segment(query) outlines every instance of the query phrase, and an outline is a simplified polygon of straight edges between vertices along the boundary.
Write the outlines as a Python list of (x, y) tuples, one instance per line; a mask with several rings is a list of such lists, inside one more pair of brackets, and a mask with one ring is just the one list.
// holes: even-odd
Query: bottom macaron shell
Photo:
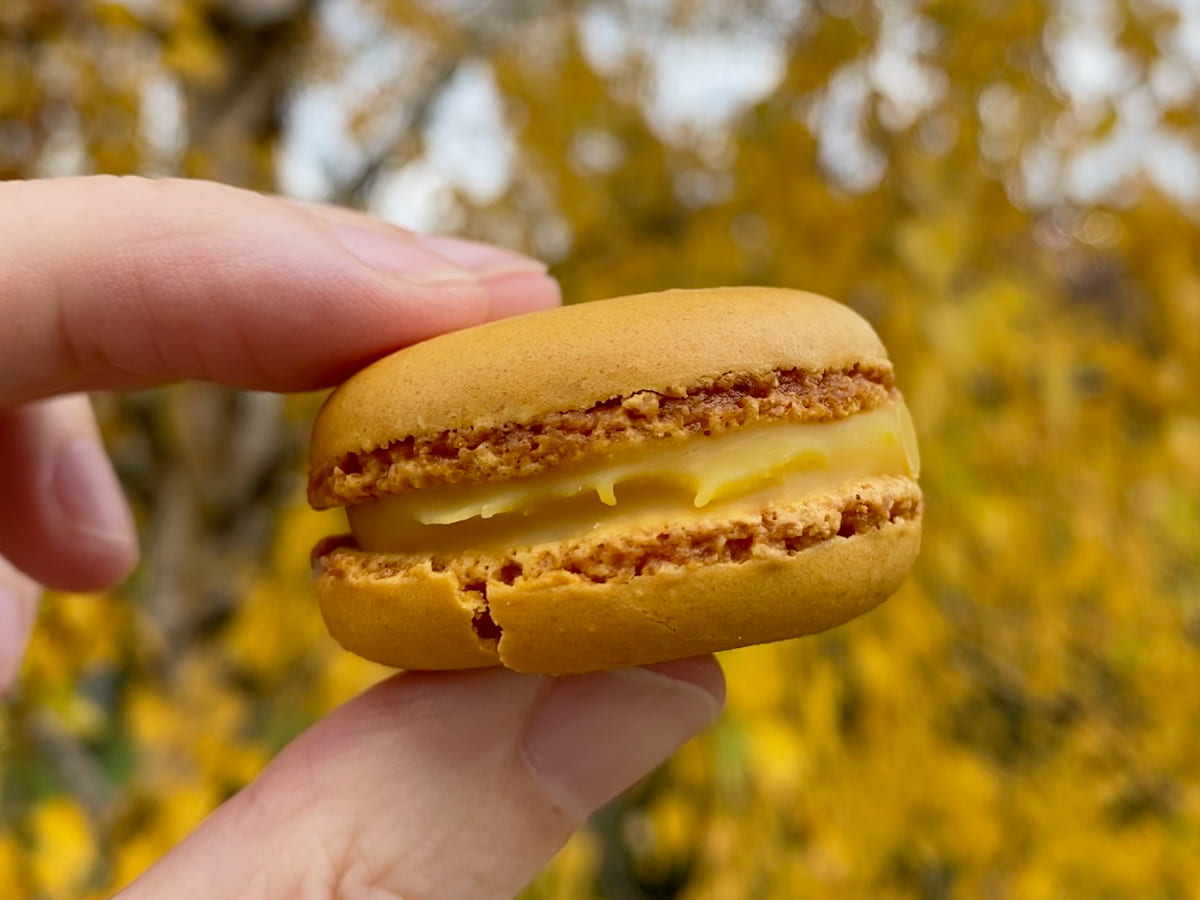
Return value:
[[(317, 590), (328, 629), (346, 649), (386, 665), (409, 669), (456, 669), (502, 664), (517, 671), (556, 675), (652, 663), (754, 644), (803, 636), (835, 627), (877, 606), (896, 589), (916, 559), (920, 541), (920, 519), (905, 519), (850, 537), (830, 539), (788, 556), (672, 569), (624, 580), (596, 583), (565, 572), (545, 575), (532, 582), (490, 586), (483, 618), (483, 598), (467, 597), (448, 573), (425, 570), (391, 574), (349, 564), (318, 566)], [(367, 556), (351, 549), (350, 556)]]
[(489, 597), (493, 619), (505, 630), (499, 649), (503, 664), (518, 671), (561, 674), (650, 663), (808, 635), (836, 627), (872, 609), (893, 593), (917, 557), (920, 524), (907, 520), (858, 537), (831, 539), (785, 559), (721, 564), (638, 577), (627, 583), (571, 583), (529, 591), (499, 585)]
[(318, 556), (315, 586), (327, 630), (344, 648), (367, 659), (398, 668), (414, 670), (466, 669), (500, 665), (495, 640), (482, 639), (474, 622), (480, 610), (465, 603), (457, 581), (447, 573), (425, 572), (415, 576), (407, 573), (386, 577), (353, 569), (329, 573)]

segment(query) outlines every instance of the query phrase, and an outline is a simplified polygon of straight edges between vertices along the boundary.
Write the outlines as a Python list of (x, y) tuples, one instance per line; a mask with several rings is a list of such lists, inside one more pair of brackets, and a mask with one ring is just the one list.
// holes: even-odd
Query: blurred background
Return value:
[[(94, 172), (192, 176), (361, 207), (411, 228), (468, 234), (545, 257), (572, 301), (670, 287), (754, 282), (807, 288), (843, 299), (872, 320), (889, 346), (922, 438), (928, 506), (924, 556), (903, 591), (874, 614), (825, 636), (727, 655), (729, 714), (656, 776), (599, 815), (528, 891), (528, 898), (1190, 898), (1200, 886), (1200, 115), (1200, 4), (1192, 0), (492, 0), (4, 0), (0, 7), (0, 177), (23, 178)], [(308, 548), (339, 523), (302, 505), (302, 455), (317, 397), (285, 398), (189, 386), (98, 399), (112, 453), (140, 515), (145, 565), (113, 595), (50, 597), (17, 691), (0, 715), (0, 894), (17, 898), (75, 898), (109, 893), (154, 861), (315, 717), (380, 677), (382, 671), (339, 651), (325, 635), (308, 587)]]

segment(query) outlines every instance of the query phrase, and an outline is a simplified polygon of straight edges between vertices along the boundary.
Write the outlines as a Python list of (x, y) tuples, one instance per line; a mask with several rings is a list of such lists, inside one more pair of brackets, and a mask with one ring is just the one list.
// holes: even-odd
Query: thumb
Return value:
[(170, 896), (180, 900), (242, 896), (269, 898), (366, 896), (468, 900), (512, 897), (535, 875), (591, 812), (654, 768), (717, 715), (724, 697), (723, 676), (711, 657), (552, 680), (495, 669), (451, 674), (401, 673), (335, 711), (288, 747), (250, 787), (218, 809), (193, 835), (126, 890), (124, 900)]

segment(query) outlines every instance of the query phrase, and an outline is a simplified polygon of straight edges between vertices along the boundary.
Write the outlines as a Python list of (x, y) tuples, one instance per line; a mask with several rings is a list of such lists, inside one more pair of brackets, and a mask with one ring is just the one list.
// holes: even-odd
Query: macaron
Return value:
[(532, 313), (429, 339), (387, 356), (353, 376), (330, 395), (316, 419), (310, 446), (309, 499), (314, 508), (345, 507), (350, 533), (322, 541), (312, 553), (316, 591), (328, 630), (346, 649), (391, 667), (425, 670), (501, 666), (530, 673), (565, 674), (658, 662), (820, 632), (868, 611), (893, 593), (913, 564), (920, 545), (922, 506), (914, 430), (884, 346), (867, 322), (844, 305), (809, 293), (774, 288), (736, 287), (641, 294)]

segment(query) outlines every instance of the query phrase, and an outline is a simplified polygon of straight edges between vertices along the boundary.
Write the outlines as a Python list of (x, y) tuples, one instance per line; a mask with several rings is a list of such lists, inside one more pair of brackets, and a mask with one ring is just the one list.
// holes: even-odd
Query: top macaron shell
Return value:
[(778, 369), (841, 370), (856, 366), (890, 369), (885, 348), (869, 324), (845, 306), (814, 294), (784, 289), (734, 287), (643, 294), (528, 314), (429, 339), (376, 362), (345, 383), (329, 397), (314, 426), (309, 457), (315, 471), (347, 455), (372, 450), (406, 437), (463, 428), (532, 421), (557, 412), (581, 408), (638, 391), (672, 392), (730, 372), (760, 373)]

